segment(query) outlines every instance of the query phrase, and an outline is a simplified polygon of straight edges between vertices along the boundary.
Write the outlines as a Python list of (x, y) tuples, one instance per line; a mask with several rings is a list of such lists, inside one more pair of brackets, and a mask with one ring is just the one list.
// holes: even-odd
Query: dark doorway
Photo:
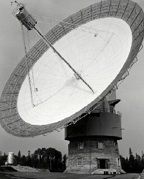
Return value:
[(108, 169), (108, 164), (109, 160), (107, 159), (100, 159), (96, 160), (98, 161), (98, 168), (101, 169)]

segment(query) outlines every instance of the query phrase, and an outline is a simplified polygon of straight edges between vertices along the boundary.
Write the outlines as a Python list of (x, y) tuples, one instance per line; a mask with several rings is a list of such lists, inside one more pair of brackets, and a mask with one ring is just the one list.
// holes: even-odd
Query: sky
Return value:
[[(119, 143), (120, 153), (125, 156), (128, 155), (128, 150), (130, 146), (133, 152), (141, 154), (142, 149), (144, 152), (144, 120), (144, 77), (143, 79), (144, 73), (144, 48), (138, 55), (138, 61), (133, 67), (129, 76), (125, 80), (119, 87), (117, 91), (117, 98), (121, 99), (121, 102), (117, 106), (117, 110), (121, 112), (122, 116), (122, 127), (123, 139)], [(13, 15), (12, 12), (13, 8), (10, 4), (11, 0), (0, 0), (0, 95), (5, 84), (15, 67), (20, 61), (24, 55), (24, 51), (21, 30), (20, 25)], [(43, 33), (45, 33), (55, 24), (60, 20), (77, 11), (89, 5), (98, 1), (98, 0), (34, 0), (22, 0), (22, 1), (30, 12), (38, 21), (39, 26)], [(69, 143), (64, 140), (64, 131), (54, 132), (45, 136), (40, 136), (32, 138), (21, 138), (13, 136), (5, 132), (3, 128), (0, 127), (0, 151), (5, 152), (13, 151), (17, 154), (20, 149), (25, 155), (28, 150), (33, 151), (39, 147), (54, 147), (64, 153), (67, 153), (67, 144)], [(39, 38), (32, 31), (30, 34), (31, 39), (30, 45), (32, 46)], [(144, 9), (144, 0), (135, 0), (140, 6)]]

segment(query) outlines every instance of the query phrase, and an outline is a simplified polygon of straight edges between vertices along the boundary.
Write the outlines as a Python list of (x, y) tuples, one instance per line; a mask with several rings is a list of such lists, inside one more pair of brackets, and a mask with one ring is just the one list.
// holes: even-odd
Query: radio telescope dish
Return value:
[[(134, 2), (126, 0), (107, 0), (89, 6), (70, 16), (62, 21), (48, 32), (45, 37), (66, 61), (65, 63), (57, 54), (53, 52), (53, 49), (47, 46), (43, 39), (39, 40), (22, 60), (11, 75), (3, 90), (0, 102), (1, 107), (0, 120), (1, 124), (6, 131), (17, 136), (34, 136), (44, 134), (60, 128), (65, 127), (71, 123), (77, 121), (86, 113), (91, 112), (108, 93), (116, 86), (118, 82), (122, 80), (127, 71), (133, 64), (142, 44), (144, 33), (144, 14), (141, 8)], [(29, 66), (29, 74), (27, 71), (27, 66)], [(30, 85), (28, 78), (32, 79)]]

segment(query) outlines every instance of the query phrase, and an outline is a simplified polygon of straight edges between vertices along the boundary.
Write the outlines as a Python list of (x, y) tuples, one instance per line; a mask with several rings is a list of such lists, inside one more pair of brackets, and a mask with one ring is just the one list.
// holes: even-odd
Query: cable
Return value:
[[(38, 89), (37, 90), (35, 83), (34, 72), (32, 64), (33, 65), (32, 59), (30, 58), (32, 68), (31, 69), (31, 75), (32, 73), (31, 77), (32, 75), (32, 79), (34, 90), (35, 93)], [(27, 30), (28, 44), (29, 46), (30, 43), (30, 39), (28, 31), (29, 32), (28, 30)], [(30, 50), (30, 47), (29, 48)]]
[[(33, 91), (34, 92), (32, 93), (36, 95), (37, 98), (39, 102), (37, 102), (33, 100), (33, 103), (34, 101), (34, 105), (35, 107), (39, 105), (39, 103), (43, 103), (42, 102), (38, 94), (37, 93), (39, 89), (36, 87), (35, 79), (33, 67), (33, 63), (31, 58), (29, 58), (31, 63), (31, 83), (32, 81), (31, 85), (33, 88), (32, 92)], [(29, 32), (27, 29), (27, 33), (28, 47), (30, 51), (30, 45), (29, 47), (30, 41)], [(33, 97), (33, 98), (34, 99), (34, 96), (33, 94)]]
[(35, 106), (33, 96), (32, 86), (31, 81), (29, 70), (31, 70), (29, 68), (28, 61), (27, 50), (25, 38), (24, 29), (22, 23), (21, 25), (22, 35), (24, 48), (25, 54), (25, 59), (26, 57), (25, 63), (26, 61), (26, 66), (28, 77), (29, 86), (31, 99), (31, 104), (32, 102), (33, 108)]

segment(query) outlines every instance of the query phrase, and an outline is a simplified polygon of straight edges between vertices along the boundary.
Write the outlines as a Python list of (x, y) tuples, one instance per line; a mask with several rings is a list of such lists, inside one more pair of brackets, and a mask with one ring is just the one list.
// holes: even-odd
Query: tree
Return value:
[(141, 156), (140, 156), (137, 154), (134, 156), (131, 148), (129, 148), (129, 157), (127, 158), (122, 157), (121, 155), (120, 159), (121, 157), (121, 164), (124, 171), (128, 173), (141, 173), (144, 167), (144, 159), (143, 155)]
[(1, 155), (0, 158), (0, 166), (3, 165), (5, 165), (5, 163), (7, 160), (7, 156), (4, 152), (4, 155)]
[[(20, 149), (18, 153), (14, 158), (14, 165), (15, 165), (19, 164), (23, 166), (27, 166), (44, 169), (48, 169), (53, 172), (63, 172), (65, 170), (66, 166), (66, 156), (65, 154), (62, 158), (62, 153), (59, 151), (53, 148), (38, 148), (37, 151), (36, 149), (32, 155), (30, 151), (28, 151), (28, 156), (22, 155)], [(4, 165), (7, 160), (7, 155), (5, 154), (2, 156), (0, 156), (0, 165)]]
[[(21, 162), (21, 151), (19, 150), (17, 157), (17, 164), (20, 164)], [(15, 156), (15, 158), (16, 158), (16, 157)]]

